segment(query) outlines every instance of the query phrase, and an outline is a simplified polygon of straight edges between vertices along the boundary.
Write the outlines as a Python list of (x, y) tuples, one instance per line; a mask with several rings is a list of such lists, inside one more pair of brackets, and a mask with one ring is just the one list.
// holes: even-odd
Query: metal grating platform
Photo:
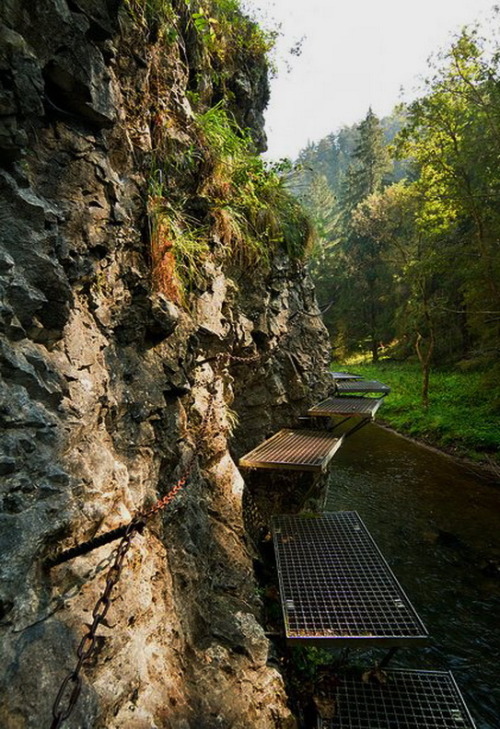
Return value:
[(335, 437), (329, 431), (306, 429), (293, 430), (285, 429), (279, 432), (244, 456), (239, 461), (239, 466), (245, 468), (278, 469), (324, 472), (329, 462), (342, 443), (342, 437)]
[(382, 393), (386, 394), (390, 393), (391, 389), (390, 387), (378, 381), (369, 381), (362, 380), (358, 381), (341, 381), (336, 383), (336, 388), (339, 393)]
[(360, 678), (350, 677), (341, 678), (339, 685), (332, 696), (327, 697), (326, 706), (329, 710), (329, 718), (318, 718), (317, 729), (475, 729), (475, 725), (452, 675), (446, 672), (428, 671), (392, 670), (385, 672), (387, 681), (383, 684), (371, 681), (365, 684)]
[(362, 380), (364, 376), (355, 374), (344, 372), (330, 372), (331, 376), (336, 380)]
[(289, 640), (323, 644), (335, 642), (336, 646), (355, 646), (365, 645), (390, 646), (413, 645), (428, 638), (428, 633), (365, 526), (356, 512), (338, 512), (310, 518), (302, 516), (278, 516), (273, 518), (273, 534), (286, 636)]
[(331, 397), (308, 409), (308, 416), (358, 415), (367, 416), (373, 418), (383, 401), (383, 398), (345, 397)]

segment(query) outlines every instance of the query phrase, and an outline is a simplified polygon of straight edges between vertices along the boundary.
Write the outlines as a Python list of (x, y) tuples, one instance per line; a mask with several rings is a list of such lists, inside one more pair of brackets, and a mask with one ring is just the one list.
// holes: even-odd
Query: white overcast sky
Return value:
[[(401, 98), (401, 87), (406, 99), (411, 99), (419, 77), (425, 76), (428, 56), (449, 44), (451, 36), (464, 25), (489, 17), (495, 0), (246, 0), (247, 7), (260, 9), (260, 14), (281, 25), (281, 33), (278, 43), (278, 75), (271, 83), (271, 99), (266, 115), (269, 150), (266, 156), (275, 159), (285, 156), (295, 158), (308, 141), (317, 141), (344, 124), (352, 124), (362, 120), (370, 105), (378, 116), (388, 115)], [(291, 56), (287, 51), (304, 36), (300, 57)], [(291, 65), (291, 71), (286, 71), (284, 59)]]

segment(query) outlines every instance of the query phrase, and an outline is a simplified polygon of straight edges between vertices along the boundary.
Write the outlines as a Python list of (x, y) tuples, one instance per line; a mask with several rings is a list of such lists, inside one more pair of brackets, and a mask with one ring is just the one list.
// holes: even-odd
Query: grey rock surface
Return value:
[[(279, 256), (268, 272), (253, 271), (237, 283), (214, 262), (206, 289), (194, 293), (187, 308), (151, 287), (145, 204), (152, 135), (143, 104), (155, 49), (114, 0), (5, 0), (0, 10), (0, 348), (0, 551), (0, 727), (7, 729), (35, 729), (50, 725), (52, 703), (62, 680), (76, 663), (75, 650), (102, 589), (113, 544), (48, 570), (46, 560), (58, 552), (127, 522), (133, 514), (169, 491), (191, 459), (196, 438), (213, 398), (214, 412), (195, 460), (189, 485), (166, 511), (135, 537), (107, 616), (98, 633), (96, 654), (85, 668), (81, 698), (64, 727), (100, 729), (294, 728), (281, 674), (268, 662), (268, 641), (259, 622), (261, 608), (243, 516), (244, 481), (235, 464), (237, 457), (275, 429), (287, 425), (325, 392), (328, 343), (305, 269)], [(186, 143), (188, 71), (180, 42), (174, 42), (164, 60), (172, 145)], [(232, 79), (245, 125), (253, 126), (257, 143), (264, 145), (261, 119), (268, 89), (263, 70)], [(216, 358), (228, 352), (239, 358), (260, 353), (256, 363)]]

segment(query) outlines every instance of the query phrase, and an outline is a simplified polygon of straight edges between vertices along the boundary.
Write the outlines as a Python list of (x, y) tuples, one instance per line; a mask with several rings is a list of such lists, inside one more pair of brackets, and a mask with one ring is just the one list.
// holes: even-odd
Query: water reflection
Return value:
[(500, 488), (443, 455), (417, 445), (372, 424), (346, 441), (332, 465), (327, 506), (329, 510), (357, 510), (362, 517), (430, 632), (431, 640), (428, 648), (401, 650), (392, 665), (429, 669), (452, 670), (465, 697), (479, 729), (498, 729), (500, 694), (497, 675), (500, 668), (500, 637), (498, 626), (500, 611), (500, 581), (496, 567), (500, 562)]

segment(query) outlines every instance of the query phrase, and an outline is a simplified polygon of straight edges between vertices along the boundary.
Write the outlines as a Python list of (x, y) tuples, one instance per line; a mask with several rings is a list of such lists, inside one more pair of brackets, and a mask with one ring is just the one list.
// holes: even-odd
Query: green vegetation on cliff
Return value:
[(186, 301), (187, 292), (203, 285), (207, 259), (240, 267), (258, 264), (265, 268), (273, 254), (280, 248), (293, 259), (300, 261), (311, 246), (313, 231), (309, 218), (299, 202), (287, 190), (285, 181), (276, 167), (267, 166), (258, 154), (264, 147), (261, 113), (268, 100), (267, 74), (269, 65), (268, 54), (273, 45), (275, 32), (262, 30), (256, 22), (243, 13), (237, 0), (205, 0), (195, 4), (185, 0), (151, 0), (144, 5), (130, 0), (128, 6), (134, 22), (154, 39), (155, 52), (160, 59), (169, 53), (175, 39), (182, 37), (191, 72), (186, 78), (186, 95), (191, 107), (183, 109), (184, 119), (173, 119), (164, 101), (169, 95), (168, 83), (159, 73), (152, 75), (149, 98), (143, 101), (149, 108), (152, 144), (148, 208), (150, 228), (153, 284), (176, 302)]

